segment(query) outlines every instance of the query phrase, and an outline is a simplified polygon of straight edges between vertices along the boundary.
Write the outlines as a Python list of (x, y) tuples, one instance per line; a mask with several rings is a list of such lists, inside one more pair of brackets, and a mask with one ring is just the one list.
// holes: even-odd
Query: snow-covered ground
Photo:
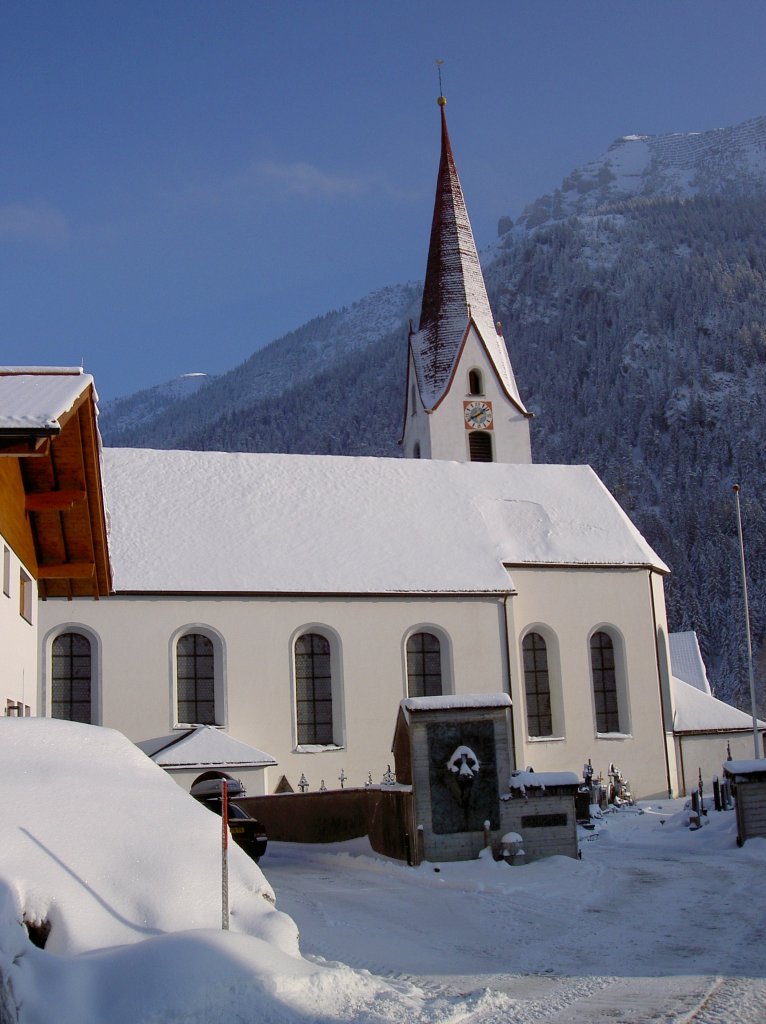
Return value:
[[(681, 801), (613, 812), (582, 836), (582, 861), (558, 858), (520, 867), (481, 860), (410, 868), (374, 855), (365, 840), (328, 847), (271, 843), (259, 869), (235, 846), (230, 855), (232, 931), (220, 931), (220, 820), (197, 804), (117, 732), (59, 722), (5, 719), (0, 725), (0, 1020), (34, 1024), (205, 1024), (333, 1022), (439, 1024), (525, 1024), (529, 1022), (673, 1022), (677, 1024), (754, 1024), (766, 1020), (766, 840), (750, 840), (738, 850), (734, 813), (709, 811), (707, 826), (690, 832)], [(51, 926), (45, 950), (32, 946), (22, 920)], [(293, 920), (301, 933), (299, 954)]]

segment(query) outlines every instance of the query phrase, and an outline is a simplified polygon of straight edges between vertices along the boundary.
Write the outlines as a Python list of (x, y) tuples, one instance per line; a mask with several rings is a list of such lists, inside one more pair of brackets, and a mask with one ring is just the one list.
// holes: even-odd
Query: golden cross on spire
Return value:
[(444, 106), (446, 104), (446, 100), (443, 95), (441, 68), (445, 61), (441, 59), (437, 59), (435, 63), (437, 67), (439, 80), (439, 95), (438, 102), (440, 106)]

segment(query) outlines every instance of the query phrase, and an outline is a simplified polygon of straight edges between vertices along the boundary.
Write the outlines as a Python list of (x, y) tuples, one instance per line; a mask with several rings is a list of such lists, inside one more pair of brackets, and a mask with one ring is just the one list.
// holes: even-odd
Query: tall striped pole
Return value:
[(740, 489), (739, 484), (733, 484), (735, 500), (740, 555), (744, 611), (748, 661), (749, 681), (753, 726), (754, 756), (756, 760), (760, 758), (756, 702), (749, 611), (746, 571), (739, 495)]
[(229, 930), (229, 903), (228, 880), (228, 803), (227, 780), (223, 778), (222, 783), (222, 895), (222, 930)]

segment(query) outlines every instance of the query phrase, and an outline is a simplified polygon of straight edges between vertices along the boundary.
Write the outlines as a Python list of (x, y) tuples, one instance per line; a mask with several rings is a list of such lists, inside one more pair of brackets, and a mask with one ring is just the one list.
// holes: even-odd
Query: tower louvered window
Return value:
[(493, 461), (492, 440), (490, 433), (483, 431), (471, 431), (468, 437), (470, 461), (475, 462), (483, 462), (488, 463)]
[(333, 726), (332, 672), (330, 644), (326, 637), (315, 633), (306, 633), (297, 638), (295, 645), (295, 668), (297, 739), (299, 745), (310, 744), (328, 745), (334, 743)]
[(91, 724), (91, 702), (92, 668), (91, 645), (87, 637), (77, 632), (66, 632), (55, 638), (52, 645), (51, 716), (55, 718)]

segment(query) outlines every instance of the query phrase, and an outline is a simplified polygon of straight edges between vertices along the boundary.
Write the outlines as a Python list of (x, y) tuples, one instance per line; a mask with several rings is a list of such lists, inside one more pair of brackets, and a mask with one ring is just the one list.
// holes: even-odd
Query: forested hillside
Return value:
[(722, 199), (635, 200), (598, 215), (571, 219), (518, 239), (508, 234), (506, 248), (487, 271), (494, 307), (509, 329), (512, 358), (525, 401), (538, 415), (533, 427), (533, 448), (537, 462), (590, 462), (673, 570), (667, 588), (671, 629), (696, 629), (718, 694), (749, 708), (740, 573), (732, 483), (740, 482), (750, 581), (750, 606), (754, 635), (761, 640), (766, 632), (766, 516), (763, 505), (766, 477), (766, 199)]

